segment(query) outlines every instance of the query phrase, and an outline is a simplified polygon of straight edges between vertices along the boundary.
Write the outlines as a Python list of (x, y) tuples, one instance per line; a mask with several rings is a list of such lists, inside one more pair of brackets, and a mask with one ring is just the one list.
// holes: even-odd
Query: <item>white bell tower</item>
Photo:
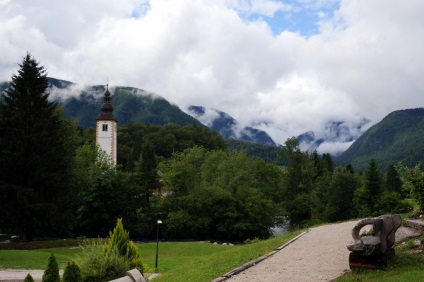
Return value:
[(105, 152), (110, 156), (114, 166), (117, 162), (117, 122), (113, 114), (113, 109), (112, 105), (110, 101), (110, 93), (107, 86), (106, 91), (104, 94), (104, 101), (101, 107), (101, 111), (99, 115), (96, 119), (96, 144)]

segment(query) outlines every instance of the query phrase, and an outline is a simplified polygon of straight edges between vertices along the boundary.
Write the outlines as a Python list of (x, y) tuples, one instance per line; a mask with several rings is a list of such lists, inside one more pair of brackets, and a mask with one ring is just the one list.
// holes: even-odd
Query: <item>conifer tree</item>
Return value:
[(23, 59), (17, 75), (13, 75), (11, 81), (0, 102), (0, 190), (0, 225), (7, 231), (19, 233), (21, 240), (29, 240), (35, 234), (41, 236), (53, 236), (65, 229), (59, 219), (66, 210), (66, 201), (72, 197), (67, 197), (68, 187), (69, 166), (72, 162), (76, 133), (69, 122), (62, 120), (61, 113), (55, 102), (48, 101), (48, 81), (45, 69), (28, 53)]
[(42, 278), (42, 282), (60, 282), (60, 278), (58, 265), (55, 257), (54, 254), (51, 254), (48, 259), (48, 264), (46, 270), (45, 270)]
[(152, 193), (152, 189), (158, 187), (157, 174), (157, 161), (153, 144), (150, 142), (145, 142), (142, 147), (140, 156), (139, 160), (135, 164), (135, 171), (134, 175), (137, 183), (141, 189), (143, 199), (143, 203), (145, 207), (149, 207), (149, 199)]
[(80, 269), (76, 263), (75, 265), (75, 262), (71, 261), (73, 262), (68, 263), (64, 271), (63, 278), (63, 282), (83, 282), (82, 277)]
[(32, 276), (28, 273), (23, 282), (34, 282), (34, 280)]
[(129, 237), (129, 233), (125, 230), (122, 223), (122, 219), (118, 219), (115, 227), (109, 235), (109, 239), (107, 240), (103, 246), (104, 252), (108, 252), (115, 248), (119, 251), (120, 255), (126, 258), (129, 262), (131, 268), (138, 268), (143, 273), (143, 267), (141, 259), (141, 255), (139, 250), (135, 244), (131, 241)]

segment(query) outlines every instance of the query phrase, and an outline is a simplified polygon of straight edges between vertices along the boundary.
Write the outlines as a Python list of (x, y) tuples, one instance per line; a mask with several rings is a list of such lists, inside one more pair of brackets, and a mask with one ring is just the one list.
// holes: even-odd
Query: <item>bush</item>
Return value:
[(75, 263), (76, 262), (68, 262), (68, 263), (64, 271), (63, 278), (63, 282), (83, 282), (82, 277), (80, 269)]
[(54, 254), (51, 254), (48, 259), (48, 264), (46, 270), (45, 270), (42, 278), (42, 282), (60, 282), (59, 270), (57, 262), (55, 258)]
[(141, 259), (141, 255), (139, 250), (135, 244), (129, 239), (129, 233), (123, 228), (122, 219), (118, 219), (117, 224), (113, 231), (109, 233), (110, 237), (104, 244), (103, 249), (108, 252), (115, 247), (119, 252), (119, 254), (125, 258), (129, 263), (131, 268), (137, 268), (143, 274), (143, 265)]
[(119, 251), (115, 245), (106, 252), (102, 247), (102, 241), (99, 239), (85, 242), (80, 253), (77, 256), (76, 263), (79, 267), (84, 281), (86, 282), (109, 281), (124, 276), (125, 274), (130, 268), (129, 262), (125, 257), (121, 256)]
[(24, 280), (22, 281), (25, 282), (34, 282), (34, 280), (32, 276), (28, 273)]

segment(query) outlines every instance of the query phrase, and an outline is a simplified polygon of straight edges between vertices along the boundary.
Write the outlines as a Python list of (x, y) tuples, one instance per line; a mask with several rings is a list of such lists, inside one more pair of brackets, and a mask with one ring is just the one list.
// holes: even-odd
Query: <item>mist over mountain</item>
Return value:
[(208, 109), (204, 107), (200, 106), (190, 106), (188, 109), (188, 113), (192, 115), (203, 124), (213, 130), (217, 131), (226, 139), (232, 139), (255, 143), (272, 146), (276, 146), (276, 144), (268, 134), (264, 131), (254, 128), (250, 126), (243, 126), (238, 123), (235, 119), (226, 113), (215, 109)]
[(316, 150), (320, 153), (329, 153), (334, 156), (338, 155), (344, 151), (358, 138), (365, 132), (370, 121), (364, 118), (357, 123), (338, 121), (329, 121), (325, 126), (321, 134), (318, 134), (313, 131), (309, 131), (297, 136), (301, 149), (305, 151), (312, 151)]

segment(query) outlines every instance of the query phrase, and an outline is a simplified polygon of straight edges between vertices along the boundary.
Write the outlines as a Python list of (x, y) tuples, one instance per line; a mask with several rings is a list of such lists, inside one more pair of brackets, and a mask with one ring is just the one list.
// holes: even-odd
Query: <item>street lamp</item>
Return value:
[(157, 241), (156, 252), (156, 256), (155, 267), (157, 271), (158, 268), (158, 250), (159, 234), (159, 225), (163, 223), (162, 222), (161, 220), (157, 220)]

